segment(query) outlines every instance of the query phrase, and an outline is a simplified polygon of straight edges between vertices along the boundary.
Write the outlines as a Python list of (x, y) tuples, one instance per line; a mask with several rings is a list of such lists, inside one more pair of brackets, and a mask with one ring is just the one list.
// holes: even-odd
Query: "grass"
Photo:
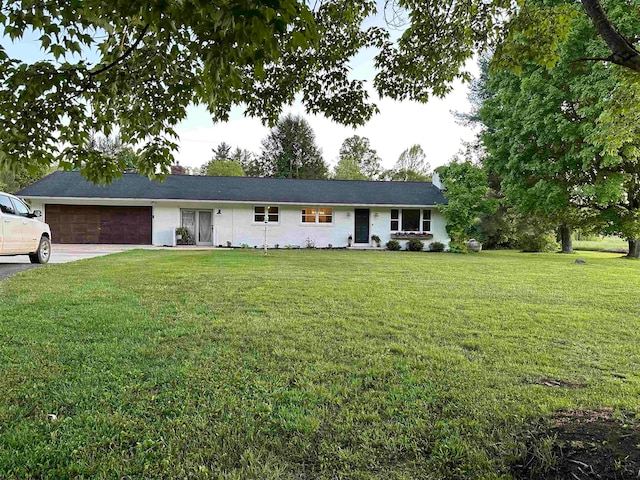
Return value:
[(574, 250), (591, 251), (602, 251), (606, 250), (613, 251), (628, 251), (628, 242), (618, 237), (592, 237), (587, 240), (573, 240), (573, 246)]
[[(510, 464), (523, 455), (525, 433), (558, 409), (611, 407), (617, 411), (640, 413), (640, 301), (640, 263), (609, 254), (585, 252), (585, 266), (564, 255), (487, 252), (469, 256), (402, 252), (276, 251), (265, 258), (257, 251), (197, 252), (138, 251), (32, 270), (0, 284), (0, 478), (337, 478), (507, 478)], [(555, 388), (536, 384), (547, 378), (576, 384), (582, 388)]]

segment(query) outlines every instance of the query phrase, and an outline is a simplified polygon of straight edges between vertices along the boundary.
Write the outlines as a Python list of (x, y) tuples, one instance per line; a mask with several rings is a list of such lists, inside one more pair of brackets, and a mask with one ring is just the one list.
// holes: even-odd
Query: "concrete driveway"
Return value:
[[(70, 245), (54, 244), (52, 246), (51, 257), (49, 263), (54, 264), (64, 263), (122, 252), (127, 250), (143, 248), (153, 248), (146, 245), (142, 246), (134, 245)], [(22, 255), (10, 257), (0, 256), (0, 280), (20, 272), (26, 270), (40, 266), (31, 264), (28, 255)]]

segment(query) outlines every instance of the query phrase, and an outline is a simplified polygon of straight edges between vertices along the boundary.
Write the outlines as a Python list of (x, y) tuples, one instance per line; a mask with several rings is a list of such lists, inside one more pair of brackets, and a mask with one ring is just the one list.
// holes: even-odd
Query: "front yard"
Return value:
[[(277, 251), (264, 258), (260, 252), (239, 250), (199, 252), (139, 251), (33, 270), (0, 283), (0, 478), (24, 477), (64, 478), (86, 476), (106, 478), (494, 478), (507, 475), (533, 455), (532, 465), (552, 465), (554, 452), (530, 441), (555, 411), (600, 411), (632, 422), (640, 412), (640, 264), (611, 254), (584, 252), (574, 255), (491, 252), (465, 256), (407, 252)], [(588, 261), (584, 266), (572, 263), (577, 256)]]

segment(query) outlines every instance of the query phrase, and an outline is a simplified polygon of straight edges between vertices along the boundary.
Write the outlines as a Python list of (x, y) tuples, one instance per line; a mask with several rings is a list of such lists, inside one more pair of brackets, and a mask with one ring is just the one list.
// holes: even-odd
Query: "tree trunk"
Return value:
[(629, 252), (627, 256), (627, 258), (639, 259), (640, 257), (640, 239), (636, 239), (632, 240), (628, 240)]
[(561, 241), (562, 249), (561, 253), (573, 253), (572, 244), (572, 234), (571, 227), (565, 224), (561, 224), (559, 228)]
[(584, 7), (599, 35), (608, 45), (612, 53), (611, 57), (599, 59), (611, 62), (628, 68), (635, 71), (640, 72), (640, 53), (629, 40), (626, 39), (613, 25), (602, 7), (599, 0), (581, 0)]

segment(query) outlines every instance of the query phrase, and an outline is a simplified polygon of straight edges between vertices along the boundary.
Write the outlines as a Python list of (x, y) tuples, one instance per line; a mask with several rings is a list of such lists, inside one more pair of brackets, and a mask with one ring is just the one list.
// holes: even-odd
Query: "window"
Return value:
[(302, 219), (302, 223), (310, 223), (331, 224), (333, 221), (333, 208), (322, 207), (318, 208), (312, 207), (305, 207), (301, 209)]
[(392, 209), (391, 212), (391, 225), (390, 230), (393, 231), (398, 231), (399, 229), (399, 210), (397, 209)]
[(430, 232), (431, 230), (431, 210), (423, 210), (422, 229), (422, 231), (426, 232)]
[(316, 221), (316, 216), (317, 212), (315, 208), (302, 208), (302, 222), (305, 223), (315, 223)]
[(9, 197), (2, 195), (0, 195), (0, 211), (3, 213), (10, 214), (14, 214), (16, 213), (12, 203)]
[(402, 209), (402, 231), (419, 231), (420, 227), (420, 210), (414, 209)]
[(332, 223), (332, 209), (330, 208), (321, 208), (319, 209), (318, 218), (318, 222), (321, 223)]
[(279, 222), (279, 207), (268, 207), (268, 221), (272, 223), (276, 223)]
[(254, 209), (254, 222), (264, 222), (265, 218), (265, 207), (263, 206), (255, 206)]
[(398, 231), (407, 232), (431, 232), (431, 216), (432, 214), (430, 209), (418, 210), (420, 209), (391, 209), (390, 231), (394, 232)]
[(269, 206), (270, 207), (262, 206), (254, 206), (254, 222), (259, 223), (265, 223), (265, 212), (267, 212), (268, 220), (269, 223), (275, 223), (279, 222), (279, 207)]
[(20, 201), (16, 199), (12, 198), (12, 201), (17, 215), (28, 217), (29, 215), (29, 209)]

